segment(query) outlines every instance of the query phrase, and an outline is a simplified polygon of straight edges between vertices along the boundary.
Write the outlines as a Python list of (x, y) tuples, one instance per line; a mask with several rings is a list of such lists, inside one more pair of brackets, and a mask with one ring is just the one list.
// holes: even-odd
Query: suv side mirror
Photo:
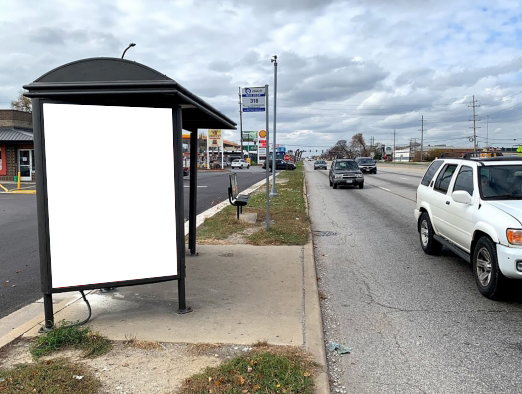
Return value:
[(452, 193), (452, 197), (455, 202), (461, 203), (469, 205), (471, 204), (472, 198), (470, 194), (466, 191), (460, 190)]

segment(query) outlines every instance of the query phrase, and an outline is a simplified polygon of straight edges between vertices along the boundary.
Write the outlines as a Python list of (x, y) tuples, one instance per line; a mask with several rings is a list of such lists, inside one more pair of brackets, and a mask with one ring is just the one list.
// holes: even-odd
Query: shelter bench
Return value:
[(230, 185), (228, 189), (229, 198), (230, 204), (237, 207), (237, 219), (239, 219), (239, 216), (242, 211), (242, 207), (247, 205), (250, 197), (249, 195), (239, 194), (237, 180), (237, 175), (238, 174), (234, 173), (229, 175), (230, 179)]

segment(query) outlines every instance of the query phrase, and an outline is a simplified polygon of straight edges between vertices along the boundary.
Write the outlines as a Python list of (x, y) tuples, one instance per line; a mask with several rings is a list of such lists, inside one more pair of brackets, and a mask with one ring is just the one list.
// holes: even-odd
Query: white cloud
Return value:
[[(420, 137), (420, 117), (425, 116), (426, 142), (455, 137), (468, 144), (471, 109), (467, 105), (474, 94), (481, 105), (477, 111), (481, 118), (479, 136), (486, 136), (485, 120), (489, 120), (490, 130), (498, 140), (522, 137), (522, 34), (518, 22), (522, 17), (518, 1), (501, 0), (465, 0), (454, 2), (427, 0), (422, 2), (373, 0), (348, 1), (340, 0), (290, 0), (286, 1), (220, 0), (134, 0), (74, 2), (63, 0), (30, 3), (11, 0), (0, 0), (0, 34), (3, 39), (0, 60), (0, 107), (7, 108), (23, 85), (31, 82), (49, 70), (71, 61), (96, 56), (119, 57), (130, 42), (138, 44), (127, 52), (126, 58), (145, 64), (171, 77), (239, 123), (237, 99), (238, 87), (268, 85), (273, 98), (273, 67), (270, 61), (272, 55), (278, 55), (278, 140), (292, 147), (334, 144), (337, 139), (349, 139), (358, 132), (388, 144), (393, 141), (393, 127), (402, 143)], [(244, 114), (244, 129), (264, 129), (264, 115)], [(238, 131), (226, 131), (227, 139), (239, 140)]]

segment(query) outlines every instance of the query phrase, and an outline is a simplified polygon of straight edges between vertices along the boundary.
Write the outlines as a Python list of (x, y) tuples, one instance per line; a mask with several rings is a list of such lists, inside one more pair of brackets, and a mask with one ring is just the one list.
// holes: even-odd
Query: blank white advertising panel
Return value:
[(43, 109), (47, 182), (52, 288), (61, 288), (177, 275), (177, 258), (172, 109), (59, 104), (43, 103)]

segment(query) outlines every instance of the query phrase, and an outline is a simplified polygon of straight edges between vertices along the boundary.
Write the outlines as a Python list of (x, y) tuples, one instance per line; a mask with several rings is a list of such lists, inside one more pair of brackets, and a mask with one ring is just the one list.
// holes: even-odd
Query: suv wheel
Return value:
[(375, 169), (373, 172), (373, 174), (377, 174), (377, 170)]
[(333, 186), (332, 180), (329, 178), (329, 185), (330, 187)]
[(487, 237), (481, 237), (478, 241), (473, 251), (473, 271), (477, 286), (482, 295), (488, 298), (493, 299), (497, 298), (500, 293), (505, 278), (502, 274), (499, 268), (495, 244)]
[(337, 189), (338, 187), (337, 183), (333, 182), (333, 189)]
[(363, 189), (364, 185), (364, 183), (360, 183), (362, 184), (359, 184), (359, 189)]
[(436, 255), (440, 253), (442, 249), (442, 244), (435, 240), (433, 236), (434, 232), (428, 213), (424, 212), (420, 217), (419, 228), (420, 240), (421, 246), (424, 252), (429, 255)]

